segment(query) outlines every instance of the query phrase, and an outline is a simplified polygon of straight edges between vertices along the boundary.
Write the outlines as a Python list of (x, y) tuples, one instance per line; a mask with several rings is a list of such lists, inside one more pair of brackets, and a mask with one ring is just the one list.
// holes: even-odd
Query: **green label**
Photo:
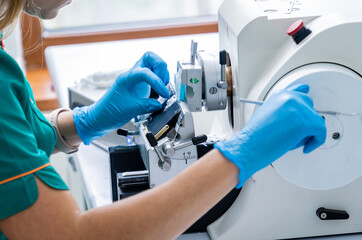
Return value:
[(191, 78), (190, 81), (191, 83), (196, 84), (200, 81), (199, 80), (195, 78)]

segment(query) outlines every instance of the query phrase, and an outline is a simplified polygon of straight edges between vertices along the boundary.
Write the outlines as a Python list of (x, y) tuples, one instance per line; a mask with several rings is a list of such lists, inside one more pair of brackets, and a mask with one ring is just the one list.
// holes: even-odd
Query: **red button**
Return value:
[(302, 20), (299, 20), (295, 22), (288, 28), (287, 33), (289, 36), (293, 36), (294, 35), (300, 30), (303, 28), (304, 24)]

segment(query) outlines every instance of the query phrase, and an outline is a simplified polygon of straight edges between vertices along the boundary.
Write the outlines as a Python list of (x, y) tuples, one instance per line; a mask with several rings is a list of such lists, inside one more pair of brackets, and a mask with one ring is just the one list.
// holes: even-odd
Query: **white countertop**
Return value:
[(90, 146), (86, 146), (82, 144), (76, 154), (77, 165), (78, 165), (82, 180), (83, 191), (88, 208), (93, 208), (107, 205), (112, 203), (111, 186), (110, 169), (109, 154), (102, 149), (92, 144)]

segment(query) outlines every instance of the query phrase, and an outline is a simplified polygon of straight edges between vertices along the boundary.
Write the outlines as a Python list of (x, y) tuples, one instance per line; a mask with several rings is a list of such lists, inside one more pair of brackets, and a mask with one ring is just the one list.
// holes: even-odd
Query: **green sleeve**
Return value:
[(27, 120), (24, 112), (28, 104), (30, 104), (29, 95), (26, 88), (25, 81), (14, 67), (12, 64), (9, 64), (7, 69), (0, 72), (0, 153), (0, 182), (4, 180), (15, 176), (22, 173), (30, 171), (47, 163), (48, 163), (48, 158), (45, 152), (39, 149), (31, 126)]
[(26, 85), (27, 82), (16, 62), (7, 55), (0, 53), (0, 154), (0, 220), (15, 214), (29, 207), (36, 201), (38, 194), (34, 174), (26, 174), (49, 163), (48, 157), (45, 151), (39, 149), (34, 133), (25, 113), (31, 103), (28, 89)]

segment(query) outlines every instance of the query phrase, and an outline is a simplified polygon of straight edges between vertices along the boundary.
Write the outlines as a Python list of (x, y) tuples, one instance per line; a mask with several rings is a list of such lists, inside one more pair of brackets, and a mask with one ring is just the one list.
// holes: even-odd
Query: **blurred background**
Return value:
[(55, 31), (87, 31), (94, 30), (94, 31), (114, 28), (125, 27), (142, 23), (142, 26), (149, 25), (162, 25), (180, 22), (210, 21), (210, 19), (216, 20), (218, 8), (222, 2), (222, 0), (132, 0), (73, 0), (73, 3), (61, 10), (57, 18), (53, 20), (43, 21), (44, 29), (50, 32)]

